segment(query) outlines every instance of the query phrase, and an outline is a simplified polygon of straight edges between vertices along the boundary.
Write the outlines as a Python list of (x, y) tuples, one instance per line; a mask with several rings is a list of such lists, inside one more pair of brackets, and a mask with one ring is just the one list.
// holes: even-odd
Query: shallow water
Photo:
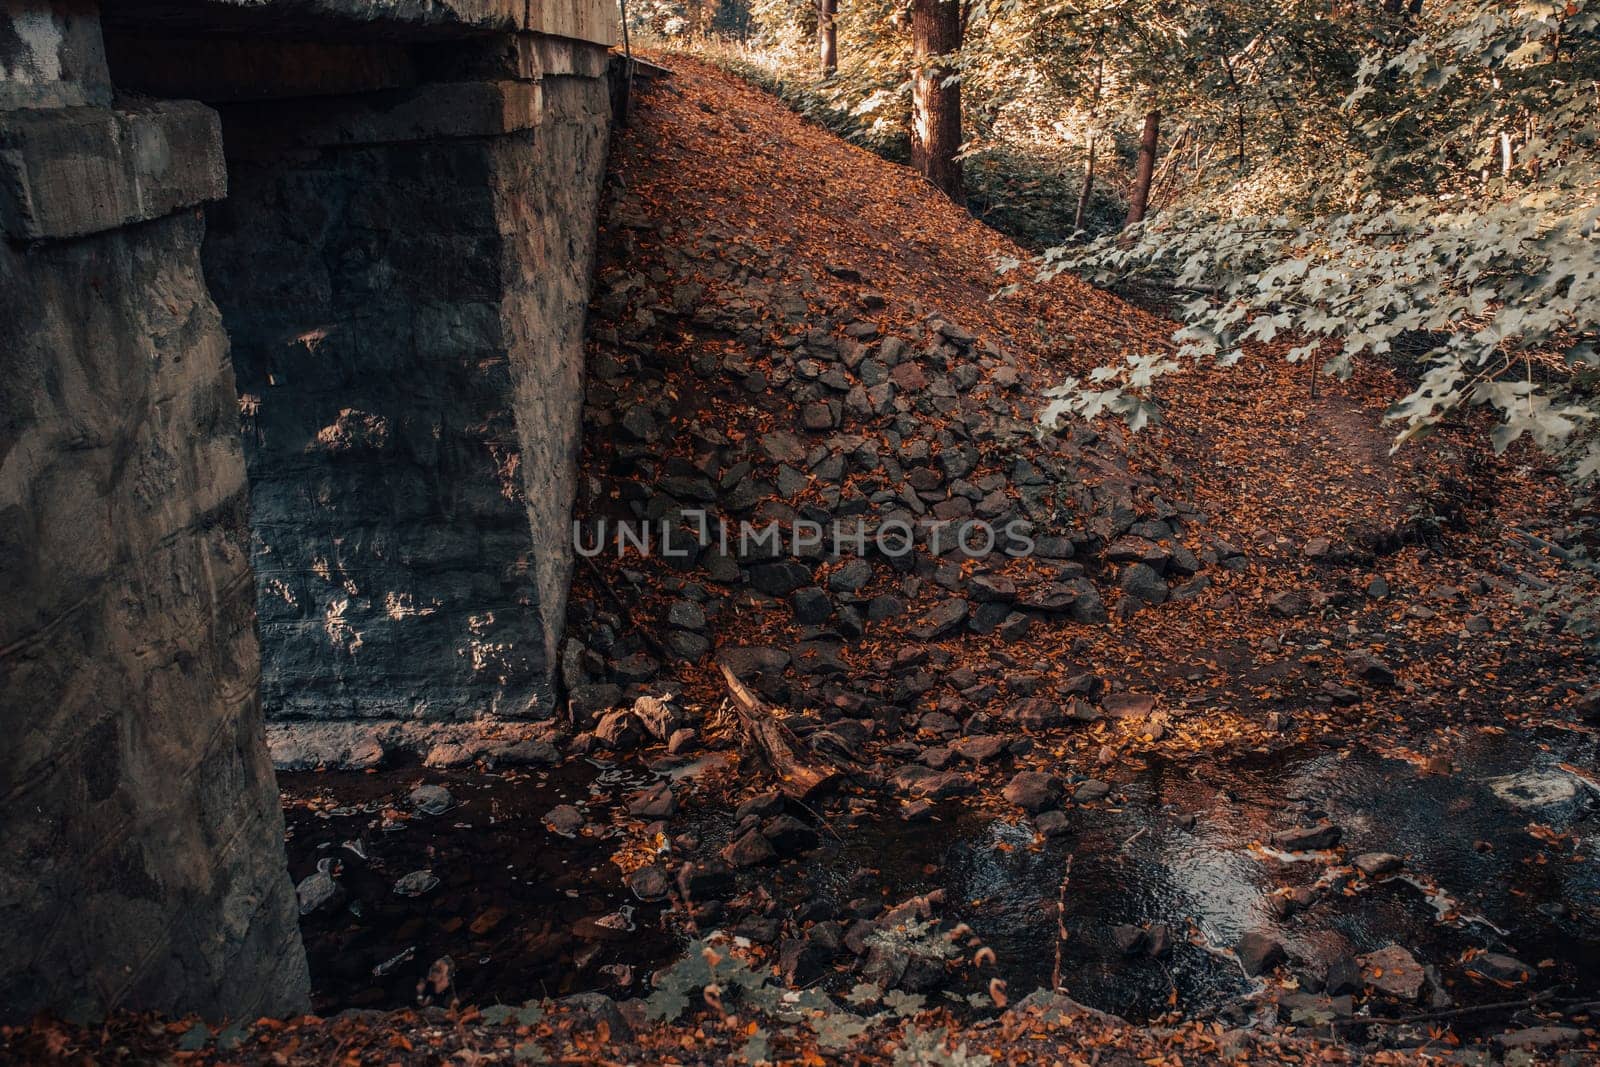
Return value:
[[(456, 963), (456, 989), (465, 1002), (517, 1001), (602, 987), (616, 991), (616, 980), (602, 968), (639, 962), (661, 964), (674, 956), (680, 943), (659, 929), (659, 905), (641, 905), (625, 887), (610, 857), (615, 845), (609, 819), (615, 804), (655, 777), (643, 769), (592, 765), (581, 760), (552, 771), (510, 771), (500, 774), (403, 768), (368, 774), (354, 772), (282, 774), (291, 876), (298, 882), (327, 857), (338, 861), (346, 906), (301, 917), (317, 1009), (326, 1011), (352, 1006), (397, 1006), (415, 1003), (417, 984), (433, 961), (447, 954)], [(385, 810), (410, 810), (405, 798), (418, 781), (445, 786), (455, 799), (453, 808), (437, 816), (419, 816), (385, 830)], [(565, 837), (542, 825), (543, 815), (562, 803), (580, 807), (601, 835)], [(573, 936), (575, 923), (620, 913), (632, 921), (611, 940), (597, 941)], [(415, 870), (432, 870), (439, 886), (421, 897), (402, 897), (392, 888), (397, 880)], [(315, 813), (293, 799), (334, 798), (339, 807)], [(358, 841), (365, 859), (344, 844)]]
[[(1303, 751), (1266, 759), (1161, 767), (1117, 785), (1122, 802), (1072, 811), (1070, 836), (1040, 845), (1023, 825), (950, 812), (929, 829), (866, 828), (853, 835), (838, 868), (873, 858), (918, 891), (942, 884), (959, 914), (993, 949), (1013, 991), (1048, 986), (1055, 965), (1056, 903), (1068, 853), (1074, 862), (1066, 894), (1062, 981), (1077, 1000), (1140, 1019), (1166, 1011), (1173, 995), (1186, 1012), (1201, 1010), (1251, 988), (1236, 961), (1209, 949), (1231, 949), (1247, 930), (1271, 930), (1294, 956), (1323, 959), (1398, 944), (1438, 971), (1448, 991), (1460, 1004), (1506, 999), (1506, 991), (1462, 974), (1460, 956), (1472, 947), (1509, 954), (1540, 968), (1535, 987), (1569, 983), (1580, 991), (1600, 990), (1600, 828), (1593, 791), (1557, 764), (1595, 768), (1594, 738), (1555, 731), (1532, 739), (1479, 733), (1458, 748), (1453, 775), (1424, 775), (1410, 762), (1365, 750)], [(1260, 847), (1274, 830), (1310, 823), (1322, 812), (1343, 828), (1347, 856), (1381, 850), (1405, 857), (1404, 879), (1381, 881), (1353, 893), (1325, 895), (1308, 909), (1282, 920), (1269, 905), (1274, 889), (1313, 883), (1335, 859), (1287, 856)], [(1167, 960), (1124, 959), (1110, 939), (1113, 927), (1122, 924), (1169, 924), (1175, 947)], [(1540, 806), (1519, 809), (1495, 793), (1496, 778), (1529, 771), (1550, 784)], [(1438, 889), (1455, 905), (1448, 920), (1428, 900)], [(1555, 843), (1529, 832), (1535, 824), (1571, 837)], [(920, 873), (930, 863), (941, 869), (931, 878)], [(1175, 818), (1196, 815), (1192, 830)]]
[[(1600, 798), (1580, 775), (1597, 767), (1594, 737), (1554, 730), (1528, 737), (1476, 731), (1455, 747), (1453, 774), (1424, 774), (1414, 762), (1358, 747), (1169, 765), (1117, 782), (1111, 801), (1069, 811), (1070, 835), (1038, 842), (1023, 818), (984, 816), (951, 801), (929, 823), (907, 824), (885, 817), (831, 820), (840, 832), (806, 863), (761, 874), (772, 895), (789, 903), (819, 895), (836, 907), (861, 894), (895, 901), (940, 887), (947, 891), (946, 916), (968, 923), (991, 948), (1014, 996), (1049, 983), (1056, 964), (1057, 897), (1069, 853), (1074, 866), (1063, 898), (1068, 939), (1060, 946), (1063, 984), (1081, 1002), (1141, 1020), (1169, 1010), (1204, 1011), (1253, 988), (1228, 951), (1247, 930), (1272, 930), (1294, 957), (1327, 958), (1399, 944), (1437, 971), (1442, 985), (1459, 1005), (1505, 999), (1508, 992), (1464, 973), (1461, 956), (1473, 948), (1506, 953), (1540, 968), (1532, 986), (1600, 991)], [(619, 994), (610, 966), (632, 965), (640, 981), (676, 956), (682, 941), (660, 930), (660, 908), (633, 902), (610, 859), (612, 840), (557, 837), (539, 822), (556, 803), (578, 803), (603, 827), (616, 800), (652, 778), (648, 770), (579, 763), (551, 772), (490, 777), (474, 772), (387, 771), (377, 774), (284, 775), (286, 794), (332, 793), (350, 809), (330, 817), (291, 807), (291, 868), (297, 879), (314, 870), (319, 856), (341, 855), (345, 882), (363, 912), (311, 915), (304, 922), (319, 1007), (411, 1003), (417, 979), (435, 957), (450, 953), (459, 967), (458, 987), (467, 999), (510, 1001), (593, 988)], [(1325, 895), (1305, 911), (1279, 919), (1270, 905), (1274, 890), (1315, 882), (1336, 859), (1328, 855), (1288, 856), (1260, 847), (1274, 830), (1309, 823), (1322, 813), (1344, 828), (1345, 857), (1378, 850), (1405, 857), (1404, 877)], [(448, 786), (458, 808), (390, 834), (377, 829), (384, 801), (396, 804), (419, 779)], [(1164, 960), (1122, 958), (1110, 935), (1119, 923), (1168, 924), (1174, 949)], [(596, 943), (571, 936), (572, 924), (630, 905), (635, 930), (614, 941)], [(392, 880), (426, 865), (441, 879), (440, 889), (422, 901), (397, 898)], [(728, 834), (729, 816), (689, 811), (673, 821), (674, 832), (693, 827), (712, 847)], [(374, 863), (357, 860), (339, 845), (365, 831)], [(471, 925), (496, 908), (506, 914), (481, 934)], [(377, 977), (371, 969), (409, 949), (413, 955)], [(864, 867), (880, 872), (865, 888), (851, 877)]]

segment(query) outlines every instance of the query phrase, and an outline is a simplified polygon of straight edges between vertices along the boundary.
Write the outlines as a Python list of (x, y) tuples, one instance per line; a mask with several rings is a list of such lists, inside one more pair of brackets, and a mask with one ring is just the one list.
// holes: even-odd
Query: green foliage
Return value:
[(818, 1014), (809, 1021), (823, 1050), (837, 1052), (846, 1050), (856, 1038), (870, 1031), (871, 1023), (866, 1019), (844, 1012)]
[[(1418, 357), (1418, 384), (1389, 413), (1401, 426), (1395, 445), (1429, 430), (1464, 406), (1487, 406), (1500, 417), (1492, 439), (1497, 452), (1524, 436), (1567, 459), (1579, 479), (1600, 473), (1600, 449), (1591, 430), (1600, 411), (1591, 387), (1600, 319), (1600, 254), (1594, 234), (1600, 215), (1600, 172), (1596, 168), (1596, 79), (1600, 71), (1594, 0), (1564, 3), (1440, 0), (1402, 44), (1369, 50), (1347, 80), (1324, 87), (1350, 121), (1349, 136), (1325, 152), (1322, 172), (1343, 175), (1355, 199), (1314, 181), (1282, 194), (1276, 214), (1238, 213), (1212, 203), (1169, 212), (1119, 239), (1049, 250), (1039, 264), (1042, 278), (1072, 268), (1104, 284), (1149, 275), (1198, 294), (1182, 311), (1187, 325), (1176, 335), (1178, 359), (1234, 363), (1244, 342), (1293, 337), (1288, 360), (1316, 359), (1323, 374), (1346, 376), (1360, 358)], [(1101, 370), (1057, 390), (1047, 418), (1114, 412), (1137, 427), (1153, 418), (1152, 383), (1181, 364), (1162, 353)]]
[(923, 1030), (910, 1025), (907, 1029), (903, 1043), (895, 1052), (893, 1062), (896, 1067), (988, 1067), (993, 1062), (991, 1057), (984, 1054), (970, 1053), (965, 1042), (954, 1049), (947, 1048), (948, 1031), (945, 1027)]
[(646, 1017), (652, 1020), (676, 1021), (694, 1004), (705, 1003), (708, 990), (724, 1004), (736, 1002), (755, 1009), (774, 1019), (792, 1022), (840, 1010), (827, 995), (817, 990), (788, 990), (728, 951), (727, 943), (702, 940), (692, 943), (681, 960), (656, 975), (654, 991), (645, 1001)]
[[(646, 1000), (646, 1017), (653, 1021), (676, 1021), (694, 1004), (717, 1002), (728, 1008), (737, 1003), (742, 1010), (753, 1010), (784, 1029), (802, 1023), (811, 1029), (824, 1051), (845, 1052), (860, 1038), (907, 1019), (903, 1044), (895, 1052), (895, 1063), (944, 1067), (987, 1067), (990, 1058), (968, 1053), (965, 1045), (947, 1050), (945, 1029), (922, 1031), (909, 1021), (925, 1008), (925, 997), (896, 990), (885, 992), (872, 983), (857, 983), (843, 1000), (866, 1013), (851, 1012), (817, 989), (791, 991), (728, 952), (726, 941), (708, 940), (691, 943), (682, 960), (655, 975), (655, 989)], [(745, 1063), (772, 1061), (771, 1033), (758, 1028), (741, 1048), (740, 1057)], [(912, 923), (915, 938), (931, 937), (932, 924)], [(883, 1010), (866, 1011), (879, 1003)]]
[(773, 1058), (769, 1042), (769, 1036), (766, 1031), (758, 1029), (749, 1036), (741, 1051), (740, 1057), (743, 1062), (753, 1064), (771, 1062)]
[(885, 1007), (895, 1014), (906, 1017), (913, 1016), (925, 1007), (925, 998), (917, 994), (911, 994), (898, 990), (893, 990), (885, 996), (883, 1000)]

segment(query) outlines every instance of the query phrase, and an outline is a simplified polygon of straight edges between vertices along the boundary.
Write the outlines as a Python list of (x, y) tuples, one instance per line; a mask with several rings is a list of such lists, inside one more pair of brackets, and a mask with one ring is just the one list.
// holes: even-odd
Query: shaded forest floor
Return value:
[[(365, 917), (319, 906), (305, 919), (321, 1016), (224, 1031), (126, 1016), (98, 1031), (48, 1024), (0, 1033), (0, 1055), (31, 1062), (711, 1062), (1080, 1063), (1339, 1062), (1592, 1062), (1600, 925), (1592, 659), (1534, 600), (1575, 577), (1552, 545), (1568, 540), (1568, 492), (1531, 452), (1492, 457), (1477, 426), (1456, 427), (1391, 458), (1381, 412), (1403, 384), (1376, 368), (1310, 395), (1305, 373), (1260, 350), (1232, 371), (1187, 371), (1163, 382), (1166, 423), (1133, 436), (1110, 424), (1036, 432), (1045, 389), (1108, 361), (1167, 349), (1171, 324), (1068, 277), (994, 301), (996, 261), (1020, 252), (901, 169), (840, 141), (730, 76), (673, 56), (674, 77), (640, 82), (633, 121), (614, 144), (593, 310), (578, 514), (591, 545), (600, 521), (655, 524), (656, 552), (604, 550), (578, 567), (563, 666), (570, 718), (366, 775), (285, 775), (293, 877), (310, 880), (326, 856)], [(797, 769), (830, 779), (815, 790), (747, 745), (723, 665), (782, 726)], [(977, 522), (1025, 532), (1033, 551), (972, 553), (931, 536)], [(868, 524), (867, 551), (790, 550), (796, 525)], [(685, 539), (686, 509), (728, 519), (731, 544)], [(739, 545), (738, 523), (780, 525), (785, 547)], [(870, 547), (895, 522), (921, 531), (906, 554)], [(425, 863), (434, 884), (398, 901), (390, 883)], [(1056, 980), (1078, 1001), (1029, 991)], [(681, 531), (661, 554), (659, 523)]]

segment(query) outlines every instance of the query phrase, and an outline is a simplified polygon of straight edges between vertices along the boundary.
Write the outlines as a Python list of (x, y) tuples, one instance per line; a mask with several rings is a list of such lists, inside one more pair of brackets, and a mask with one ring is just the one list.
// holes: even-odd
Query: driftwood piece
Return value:
[(816, 765), (803, 761), (796, 751), (799, 739), (774, 716), (772, 710), (739, 679), (726, 664), (719, 664), (745, 736), (776, 774), (780, 791), (795, 800), (804, 801), (831, 785), (840, 777), (839, 771), (828, 765)]

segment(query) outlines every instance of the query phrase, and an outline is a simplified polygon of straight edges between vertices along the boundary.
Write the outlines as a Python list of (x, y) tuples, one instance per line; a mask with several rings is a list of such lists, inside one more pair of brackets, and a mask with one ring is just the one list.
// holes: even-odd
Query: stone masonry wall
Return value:
[[(571, 73), (422, 87), (414, 96), (317, 101), (328, 146), (283, 145), (284, 104), (223, 106), (232, 187), (228, 201), (213, 208), (204, 261), (231, 336), (245, 405), (266, 706), (272, 718), (452, 720), (546, 715), (554, 705), (554, 668), (571, 564), (569, 527), (581, 403), (581, 341), (609, 119), (602, 50), (566, 41), (542, 59)], [(499, 100), (474, 126), (438, 107), (439, 96)]]
[(540, 714), (548, 709), (570, 560), (567, 528), (577, 443), (579, 348), (609, 118), (605, 73), (610, 24), (601, 0), (139, 0), (0, 0), (0, 591), (0, 1021), (49, 1008), (88, 1018), (118, 1006), (236, 1018), (303, 1010), (309, 989), (272, 770), (263, 740), (262, 693), (273, 715), (435, 718)]
[(547, 670), (556, 666), (573, 564), (571, 526), (582, 425), (583, 331), (595, 253), (596, 217), (607, 157), (609, 94), (603, 80), (574, 76), (545, 79), (545, 120), (533, 136), (503, 143), (494, 160), (493, 178), (505, 240), (502, 269), (507, 291), (501, 312), (512, 362), (513, 399), (529, 522), (535, 551), (533, 577), (539, 600)]
[(45, 85), (30, 108), (17, 76), (0, 119), (0, 257), (0, 354), (0, 733), (0, 1018), (21, 1019), (47, 1006), (87, 1017), (121, 1004), (239, 1016), (303, 1008), (308, 978), (282, 846), (283, 822), (262, 735), (245, 480), (227, 338), (201, 275), (199, 251), (204, 228), (195, 206), (225, 190), (216, 117), (196, 105), (95, 106), (106, 76), (82, 4), (61, 16), (33, 3), (21, 38), (62, 52), (54, 57), (8, 55), (7, 69), (70, 79), (81, 70), (88, 86)]

